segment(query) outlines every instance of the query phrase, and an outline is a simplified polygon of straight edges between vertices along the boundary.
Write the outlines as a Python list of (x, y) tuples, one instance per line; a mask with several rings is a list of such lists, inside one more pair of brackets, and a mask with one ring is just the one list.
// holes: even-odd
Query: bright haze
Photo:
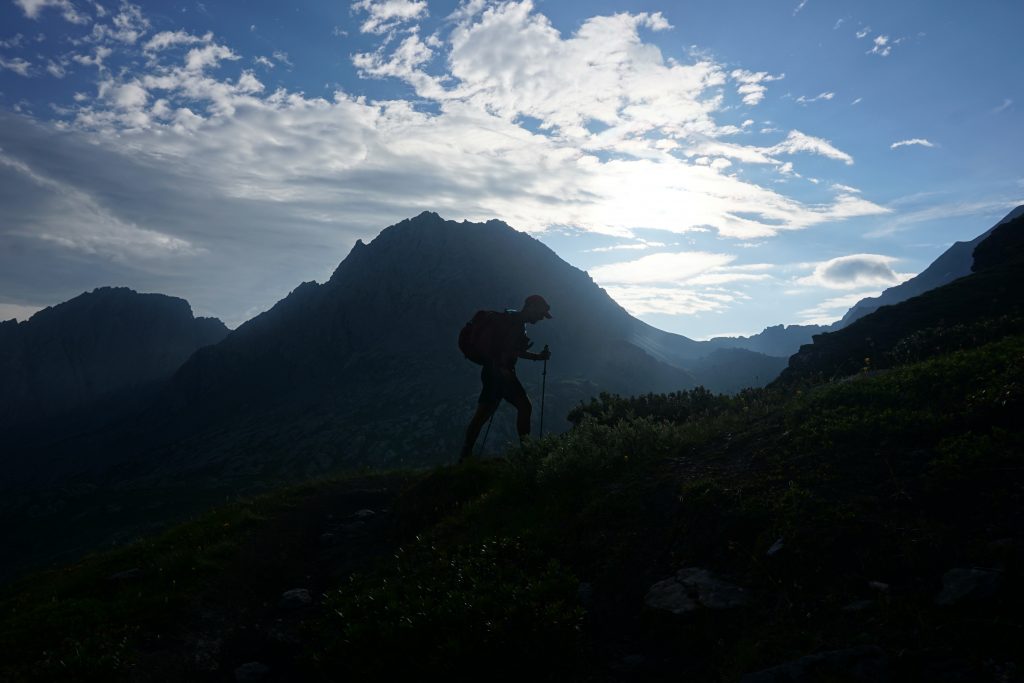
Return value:
[(951, 3), (796, 0), (638, 2), (436, 2), (432, 0), (129, 2), (78, 0), (0, 0), (0, 318), (20, 318), (98, 286), (115, 285), (185, 297), (198, 315), (216, 315), (233, 327), (272, 305), (302, 281), (326, 279), (356, 241), (426, 209), (456, 220), (500, 219), (541, 239), (567, 261), (586, 270), (626, 309), (658, 327), (696, 338), (756, 332), (768, 324), (836, 321), (849, 306), (921, 271), (953, 241), (974, 238), (1024, 199), (1024, 52), (1018, 48), (1024, 5), (1018, 2)]

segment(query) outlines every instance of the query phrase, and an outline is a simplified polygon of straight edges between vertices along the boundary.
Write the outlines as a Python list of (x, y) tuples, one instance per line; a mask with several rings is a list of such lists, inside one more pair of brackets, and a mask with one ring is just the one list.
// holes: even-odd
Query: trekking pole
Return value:
[[(542, 391), (540, 415), (539, 436), (543, 437), (543, 430), (544, 408), (546, 389), (547, 359), (546, 357), (543, 362), (542, 379)], [(544, 345), (543, 352), (548, 353), (548, 345)]]
[(482, 456), (493, 420), (495, 415), (497, 411), (492, 414), (487, 427), (484, 438), (481, 444), (481, 446), (477, 454), (478, 458)]

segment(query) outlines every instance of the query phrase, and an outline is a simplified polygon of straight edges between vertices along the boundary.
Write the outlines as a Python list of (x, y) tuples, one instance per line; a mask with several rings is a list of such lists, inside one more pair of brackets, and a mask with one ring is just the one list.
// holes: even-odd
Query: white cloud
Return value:
[(794, 16), (802, 10), (806, 4), (807, 4), (808, 0), (800, 0), (800, 1), (796, 8), (794, 9), (793, 14)]
[(209, 67), (214, 67), (218, 65), (220, 61), (227, 60), (237, 60), (241, 58), (229, 48), (222, 45), (214, 44), (210, 44), (199, 48), (194, 48), (189, 50), (185, 58), (185, 68), (190, 71), (201, 71)]
[(829, 91), (819, 93), (818, 95), (812, 97), (800, 96), (795, 101), (801, 104), (806, 104), (818, 101), (825, 101), (832, 100), (836, 93)]
[(890, 149), (895, 149), (906, 146), (921, 146), (931, 148), (935, 146), (933, 143), (926, 139), (922, 138), (913, 138), (911, 139), (907, 139), (895, 142), (890, 145)]
[(59, 79), (66, 77), (67, 71), (63, 65), (52, 60), (48, 60), (48, 63), (46, 69), (49, 74), (54, 77)]
[(848, 165), (853, 164), (853, 158), (848, 154), (836, 148), (827, 140), (808, 135), (796, 130), (791, 130), (785, 140), (767, 149), (770, 154), (793, 154), (803, 152), (821, 155), (833, 159), (841, 161)]
[(110, 24), (94, 23), (91, 38), (95, 41), (102, 41), (111, 40), (131, 45), (137, 42), (150, 27), (150, 23), (143, 15), (140, 8), (127, 2), (123, 2), (118, 12), (113, 18)]
[(67, 21), (77, 24), (84, 24), (89, 22), (88, 18), (77, 10), (70, 0), (14, 0), (15, 4), (21, 7), (26, 16), (32, 19), (38, 19), (41, 11), (47, 7), (54, 7), (60, 10), (63, 18)]
[(636, 242), (615, 244), (610, 246), (600, 247), (584, 250), (588, 253), (600, 253), (624, 250), (636, 250), (641, 251), (653, 248), (666, 247), (665, 243), (642, 240)]
[(685, 314), (725, 309), (729, 304), (749, 297), (740, 290), (726, 289), (721, 286), (770, 280), (772, 276), (767, 272), (774, 267), (768, 264), (730, 265), (736, 257), (727, 254), (691, 251), (655, 253), (635, 260), (604, 265), (591, 269), (590, 274), (622, 306), (635, 315), (648, 313)]
[(855, 105), (860, 103), (863, 99), (862, 97), (858, 97), (852, 101), (851, 104), (851, 105)]
[(653, 253), (635, 260), (604, 265), (591, 270), (590, 275), (601, 284), (654, 284), (683, 283), (699, 274), (719, 269), (735, 260), (735, 256), (719, 253), (697, 252)]
[(691, 315), (700, 313), (721, 311), (745, 297), (740, 292), (686, 289), (677, 287), (657, 286), (607, 286), (606, 290), (610, 296), (631, 314), (639, 316), (646, 314)]
[(174, 47), (180, 45), (188, 45), (200, 43), (208, 43), (212, 42), (213, 34), (209, 32), (202, 36), (197, 36), (182, 30), (177, 31), (163, 31), (156, 34), (147, 41), (143, 49), (147, 52), (154, 52)]
[(11, 49), (19, 47), (24, 42), (24, 36), (20, 33), (18, 33), (11, 37), (11, 38), (0, 40), (0, 48)]
[(255, 58), (254, 63), (258, 64), (267, 68), (275, 68), (275, 63), (267, 57), (263, 56), (259, 56)]
[(784, 78), (785, 74), (771, 75), (767, 72), (754, 72), (741, 69), (735, 69), (729, 74), (732, 79), (740, 84), (737, 89), (745, 104), (753, 106), (759, 103), (764, 99), (767, 88), (764, 83), (780, 80)]
[[(418, 76), (417, 71), (418, 67), (430, 60), (433, 55), (432, 50), (422, 41), (417, 33), (413, 33), (402, 41), (389, 57), (384, 54), (382, 50), (372, 53), (361, 53), (353, 55), (352, 61), (362, 76), (389, 77), (394, 77), (409, 81), (417, 80)], [(427, 89), (429, 85), (428, 81), (421, 84), (421, 89)]]
[(858, 39), (862, 39), (868, 36), (872, 30), (870, 26), (865, 26), (857, 31), (855, 35)]
[(24, 77), (30, 77), (32, 67), (31, 63), (19, 57), (8, 59), (0, 56), (0, 70), (8, 70)]
[(876, 54), (885, 57), (889, 56), (892, 50), (892, 46), (889, 41), (889, 36), (885, 35), (877, 35), (873, 41), (873, 47), (866, 54)]
[(276, 50), (272, 53), (272, 57), (278, 62), (284, 64), (289, 67), (293, 67), (294, 65), (291, 61), (289, 57), (288, 53), (280, 50)]
[(367, 16), (360, 28), (361, 32), (375, 34), (384, 34), (406, 24), (425, 18), (428, 14), (427, 4), (426, 0), (360, 0), (351, 5), (353, 11), (365, 12)]
[(113, 53), (113, 49), (103, 46), (97, 46), (92, 56), (80, 54), (73, 55), (72, 58), (77, 63), (87, 66), (94, 66), (100, 70), (104, 70), (104, 60)]
[(862, 289), (866, 287), (890, 287), (912, 277), (913, 273), (899, 273), (893, 270), (892, 266), (898, 259), (888, 256), (873, 254), (855, 254), (835, 258), (815, 264), (812, 273), (797, 280), (797, 284), (835, 289)]

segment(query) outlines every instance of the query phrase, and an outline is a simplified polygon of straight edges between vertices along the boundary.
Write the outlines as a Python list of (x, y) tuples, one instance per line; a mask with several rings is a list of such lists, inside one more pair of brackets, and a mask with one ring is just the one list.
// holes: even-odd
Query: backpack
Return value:
[(488, 361), (493, 359), (494, 353), (495, 333), (500, 331), (505, 314), (495, 311), (479, 310), (473, 316), (463, 327), (458, 336), (458, 346), (466, 358), (479, 365), (483, 365)]

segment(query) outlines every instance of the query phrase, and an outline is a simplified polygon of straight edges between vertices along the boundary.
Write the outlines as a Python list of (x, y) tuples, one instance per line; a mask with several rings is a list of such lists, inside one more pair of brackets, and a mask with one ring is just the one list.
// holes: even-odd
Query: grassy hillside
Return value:
[[(730, 398), (699, 390), (626, 399), (607, 394), (573, 412), (574, 429), (509, 452), (506, 458), (438, 469), (320, 482), (222, 509), (158, 538), (23, 581), (1, 598), (0, 677), (6, 680), (327, 680), (443, 675), (454, 680), (731, 680), (815, 653), (831, 653), (790, 666), (790, 678), (802, 666), (806, 680), (1017, 680), (1024, 630), (1021, 578), (1024, 549), (1024, 440), (1018, 423), (1024, 404), (1024, 337), (1013, 320), (989, 334), (961, 335), (955, 345), (930, 344), (833, 383), (745, 391)], [(742, 604), (726, 608), (691, 589), (696, 609), (676, 615), (647, 603), (650, 588), (684, 568), (697, 568), (742, 591)], [(310, 604), (285, 591), (308, 589)]]

